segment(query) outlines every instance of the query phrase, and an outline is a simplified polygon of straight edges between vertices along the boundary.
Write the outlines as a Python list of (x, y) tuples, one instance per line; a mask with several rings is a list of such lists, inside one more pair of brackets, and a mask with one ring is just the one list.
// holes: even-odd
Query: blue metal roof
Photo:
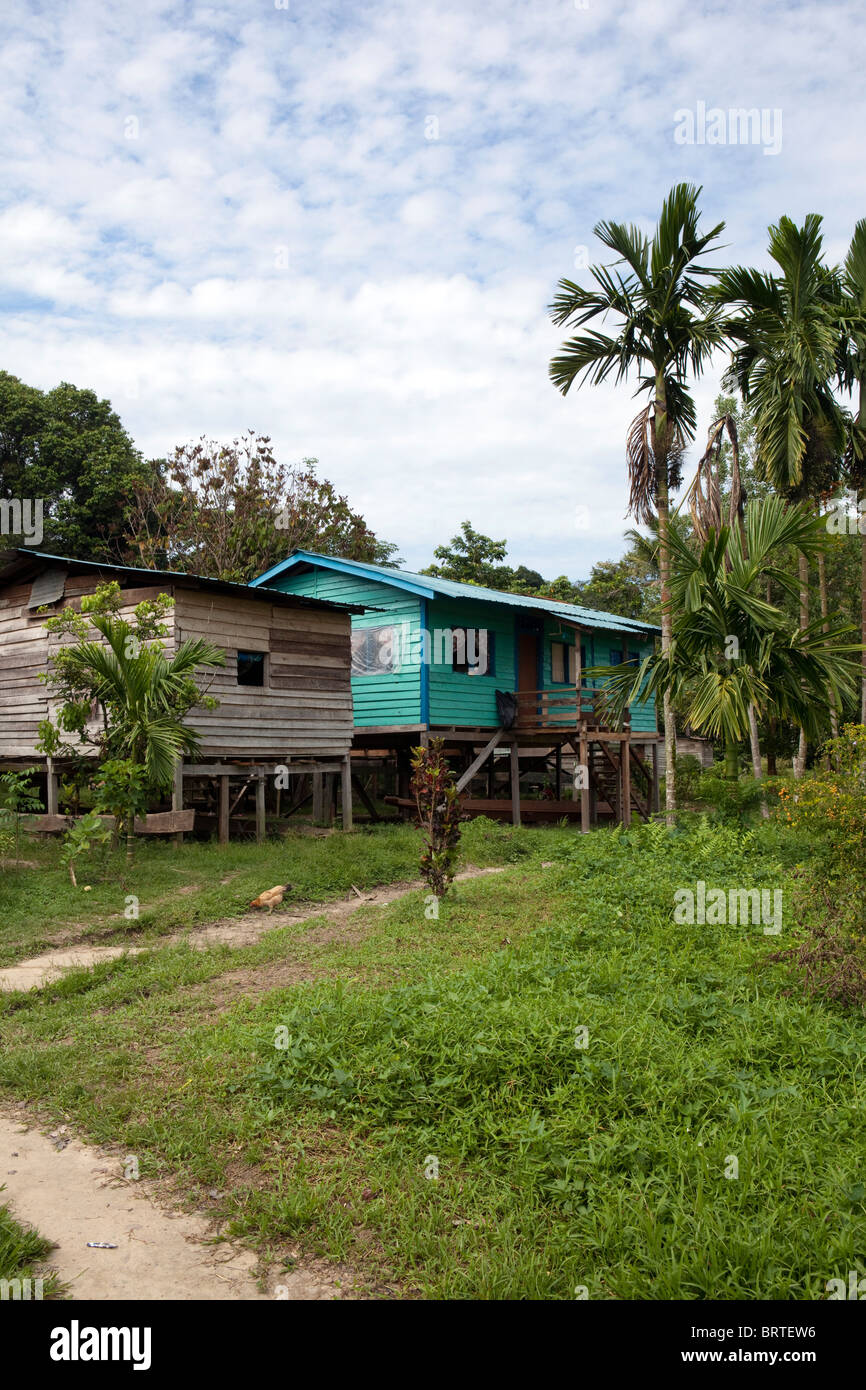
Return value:
[(655, 625), (554, 600), (516, 594), (379, 565), (329, 556), (304, 550), (297, 550), (284, 560), (250, 582), (251, 587), (268, 585), (280, 575), (301, 564), (321, 567), (387, 584), (428, 599), (439, 597), (464, 598), (545, 612), (552, 616), (584, 627), (651, 635), (662, 631)]

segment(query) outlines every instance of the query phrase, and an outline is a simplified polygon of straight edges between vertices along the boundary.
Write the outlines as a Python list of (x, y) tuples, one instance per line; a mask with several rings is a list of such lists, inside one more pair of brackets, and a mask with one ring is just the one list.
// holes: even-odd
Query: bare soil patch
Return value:
[[(352, 1298), (355, 1279), (350, 1269), (321, 1260), (299, 1257), (293, 1269), (259, 1269), (256, 1255), (234, 1243), (221, 1240), (215, 1217), (165, 1209), (156, 1202), (152, 1185), (124, 1177), (128, 1162), (112, 1151), (86, 1146), (60, 1126), (50, 1136), (42, 1132), (25, 1106), (0, 1109), (0, 1183), (6, 1184), (3, 1198), (18, 1220), (34, 1226), (55, 1245), (48, 1262), (74, 1299), (119, 1300), (260, 1300), (278, 1298), (307, 1301)], [(90, 1241), (104, 1242), (113, 1248), (90, 1248)]]

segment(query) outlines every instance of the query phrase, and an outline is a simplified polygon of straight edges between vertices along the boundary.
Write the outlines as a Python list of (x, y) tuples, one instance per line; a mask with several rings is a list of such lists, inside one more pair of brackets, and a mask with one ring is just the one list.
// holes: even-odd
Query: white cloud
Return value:
[[(316, 454), (325, 471), (411, 563), (419, 564), (469, 516), (480, 529), (509, 538), (511, 557), (552, 574), (585, 575), (592, 561), (618, 553), (627, 496), (623, 439), (636, 405), (628, 387), (574, 390), (564, 401), (549, 384), (546, 365), (561, 340), (545, 314), (558, 276), (573, 276), (576, 245), (597, 254), (591, 227), (603, 217), (652, 225), (665, 190), (681, 177), (703, 183), (707, 220), (727, 219), (728, 258), (764, 259), (767, 224), (783, 213), (825, 212), (828, 253), (839, 257), (866, 202), (858, 135), (865, 116), (853, 0), (798, 10), (765, 0), (734, 0), (723, 8), (697, 10), (676, 0), (496, 5), (470, 0), (288, 7), (224, 3), (168, 9), (157, 0), (108, 10), (90, 0), (57, 7), (23, 6), (10, 17), (0, 60), (0, 114), (6, 139), (0, 241), (6, 368), (42, 387), (70, 379), (110, 396), (142, 449), (155, 456), (198, 434), (231, 435), (250, 426), (271, 434), (285, 458)], [(697, 103), (782, 108), (783, 152), (772, 160), (753, 147), (682, 147), (673, 142), (673, 111)], [(702, 432), (718, 381), (714, 373), (697, 386)], [(577, 504), (590, 506), (589, 529), (573, 525)]]

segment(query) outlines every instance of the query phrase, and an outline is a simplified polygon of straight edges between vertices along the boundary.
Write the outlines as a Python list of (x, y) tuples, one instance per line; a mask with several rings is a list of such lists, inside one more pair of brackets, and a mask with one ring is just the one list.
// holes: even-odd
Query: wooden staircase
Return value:
[[(594, 812), (610, 815), (614, 820), (620, 820), (623, 782), (621, 755), (607, 742), (591, 740), (589, 744), (589, 781)], [(649, 820), (652, 811), (651, 798), (652, 775), (637, 747), (630, 750), (630, 809), (645, 821)]]

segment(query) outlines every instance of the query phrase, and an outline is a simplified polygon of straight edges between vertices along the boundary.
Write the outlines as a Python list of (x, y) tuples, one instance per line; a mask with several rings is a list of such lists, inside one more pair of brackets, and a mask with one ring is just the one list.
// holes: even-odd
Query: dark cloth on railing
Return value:
[(513, 729), (518, 715), (518, 703), (516, 695), (512, 692), (496, 690), (497, 715), (501, 727), (507, 730)]

